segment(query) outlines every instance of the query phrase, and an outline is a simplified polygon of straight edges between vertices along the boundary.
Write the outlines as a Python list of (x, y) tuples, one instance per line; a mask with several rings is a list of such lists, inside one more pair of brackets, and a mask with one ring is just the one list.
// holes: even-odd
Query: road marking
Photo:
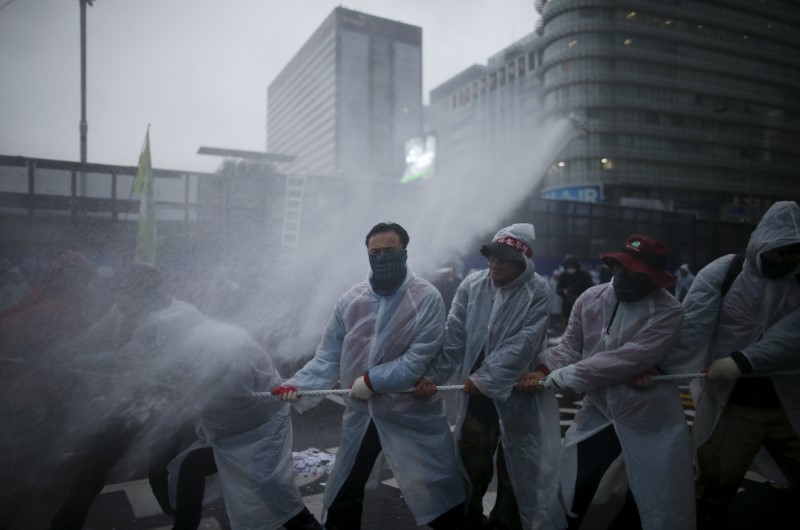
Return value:
[[(219, 523), (215, 518), (211, 517), (201, 519), (200, 525), (197, 530), (221, 530), (221, 527)], [(159, 527), (152, 530), (170, 530), (174, 527), (171, 525)]]
[(496, 492), (492, 491), (487, 491), (483, 498), (484, 513), (491, 513), (495, 506), (496, 498)]
[(322, 521), (323, 497), (323, 493), (318, 494), (303, 496), (303, 501), (305, 505), (318, 521)]
[(133, 511), (136, 518), (139, 519), (163, 513), (153, 494), (147, 479), (141, 479), (132, 481), (108, 485), (100, 492), (101, 494), (122, 491), (126, 496)]

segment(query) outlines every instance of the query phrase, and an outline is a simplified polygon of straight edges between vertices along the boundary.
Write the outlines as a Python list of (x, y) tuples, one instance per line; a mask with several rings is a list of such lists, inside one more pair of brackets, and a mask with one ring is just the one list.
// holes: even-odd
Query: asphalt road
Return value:
[[(94, 503), (85, 530), (169, 530), (172, 522), (161, 511), (150, 491), (144, 469), (124, 470), (127, 466), (121, 466)], [(786, 490), (778, 490), (753, 474), (745, 483), (729, 512), (729, 530), (770, 529), (794, 529), (800, 527), (793, 503)], [(366, 530), (402, 530), (422, 528), (416, 524), (388, 470), (382, 469), (377, 478), (377, 487), (367, 490), (362, 527)], [(313, 447), (334, 454), (339, 443), (340, 424), (342, 405), (334, 397), (326, 399), (317, 407), (301, 415), (293, 412), (294, 439), (293, 446), (295, 451), (303, 451)], [(33, 505), (25, 507), (14, 528), (21, 530), (46, 529), (48, 520), (56, 510), (65, 493), (63, 485), (48, 489)], [(296, 480), (308, 508), (319, 517), (326, 475), (316, 476), (298, 476)], [(204, 507), (204, 518), (200, 528), (206, 530), (221, 530), (230, 529), (223, 502), (218, 500)], [(607, 505), (593, 506), (591, 515), (587, 517), (583, 530), (602, 530), (613, 515), (620, 499), (612, 499)], [(566, 429), (579, 404), (565, 397), (562, 401), (562, 431)], [(493, 487), (484, 500), (487, 514), (493, 502)], [(687, 419), (691, 420), (691, 410), (687, 407)]]

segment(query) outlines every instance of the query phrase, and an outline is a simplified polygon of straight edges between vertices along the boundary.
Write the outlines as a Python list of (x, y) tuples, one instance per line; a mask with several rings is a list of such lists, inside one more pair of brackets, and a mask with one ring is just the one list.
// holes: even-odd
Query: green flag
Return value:
[(138, 230), (135, 255), (135, 261), (147, 263), (156, 266), (156, 231), (155, 212), (153, 187), (154, 181), (152, 168), (148, 126), (144, 145), (139, 158), (137, 175), (133, 185), (133, 192), (140, 195), (140, 204), (138, 224)]

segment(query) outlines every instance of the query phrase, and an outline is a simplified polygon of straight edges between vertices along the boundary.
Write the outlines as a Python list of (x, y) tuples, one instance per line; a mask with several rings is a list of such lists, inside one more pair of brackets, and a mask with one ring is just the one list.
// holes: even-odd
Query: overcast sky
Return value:
[[(471, 65), (486, 64), (487, 58), (533, 30), (537, 16), (533, 0), (350, 0), (347, 4), (331, 0), (97, 0), (87, 10), (87, 84), (88, 162), (135, 166), (149, 122), (154, 167), (213, 172), (221, 160), (196, 154), (199, 145), (262, 151), (266, 148), (266, 87), (337, 5), (423, 27), (423, 92), (426, 102), (430, 90)], [(78, 161), (80, 157), (80, 33), (79, 0), (0, 0), (0, 70), (3, 79), (0, 94), (0, 154)]]

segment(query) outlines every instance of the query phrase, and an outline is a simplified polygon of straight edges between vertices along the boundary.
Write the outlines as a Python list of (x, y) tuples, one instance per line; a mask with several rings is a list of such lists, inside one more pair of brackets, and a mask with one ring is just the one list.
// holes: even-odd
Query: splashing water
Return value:
[(429, 277), (451, 257), (477, 253), (477, 239), (495, 232), (535, 189), (556, 155), (576, 133), (575, 125), (566, 119), (558, 119), (542, 127), (542, 131), (531, 131), (529, 147), (512, 160), (477, 152), (471, 173), (456, 175), (440, 174), (429, 180), (417, 183), (418, 188), (402, 188), (393, 193), (372, 183), (356, 186), (347, 204), (331, 204), (305, 207), (303, 223), (320, 229), (302, 234), (302, 243), (295, 258), (278, 270), (265, 271), (265, 292), (242, 311), (242, 324), (260, 337), (266, 337), (267, 348), (280, 364), (308, 358), (312, 353), (336, 300), (354, 283), (366, 279), (369, 269), (363, 237), (375, 223), (391, 220), (400, 224), (410, 233), (409, 265), (416, 274)]
[[(426, 278), (453, 254), (474, 254), (477, 239), (497, 230), (539, 184), (538, 178), (575, 132), (568, 120), (559, 120), (531, 133), (530, 147), (511, 162), (490, 155), (477, 159), (470, 174), (440, 176), (391, 192), (391, 187), (370, 182), (354, 187), (347, 204), (314, 204), (304, 208), (304, 224), (317, 228), (304, 232), (296, 256), (263, 273), (262, 287), (240, 301), (236, 323), (250, 333), (186, 309), (173, 314), (161, 314), (152, 324), (133, 331), (133, 341), (120, 348), (94, 349), (73, 341), (44, 357), (28, 359), (3, 394), (3, 410), (13, 419), (1, 443), (11, 460), (21, 454), (20, 462), (40, 461), (26, 470), (26, 480), (35, 484), (61, 465), (65, 455), (85, 450), (87, 441), (102, 432), (111, 433), (111, 439), (125, 439), (131, 465), (138, 466), (147, 461), (149, 448), (174, 429), (201, 415), (215, 433), (248, 427), (266, 419), (279, 404), (268, 400), (253, 401), (250, 392), (270, 389), (312, 355), (335, 301), (353, 284), (366, 278), (369, 268), (363, 237), (376, 222), (392, 220), (401, 224), (410, 232), (409, 263), (414, 271)], [(259, 234), (244, 234), (243, 245)], [(269, 355), (284, 374), (274, 369)], [(15, 362), (4, 360), (4, 370)]]

